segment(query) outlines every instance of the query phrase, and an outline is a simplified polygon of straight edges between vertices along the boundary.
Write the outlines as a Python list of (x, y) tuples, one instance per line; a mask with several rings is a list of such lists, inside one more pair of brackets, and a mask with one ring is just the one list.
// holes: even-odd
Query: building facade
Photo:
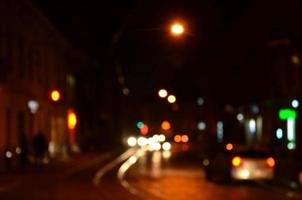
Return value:
[[(68, 141), (66, 118), (67, 111), (69, 103), (72, 102), (72, 91), (74, 82), (72, 74), (68, 74), (68, 60), (67, 56), (70, 49), (69, 45), (60, 34), (35, 6), (25, 0), (0, 0), (0, 149), (2, 158), (15, 160), (13, 159), (26, 151), (30, 155), (32, 151), (32, 140), (38, 131), (42, 131), (49, 143), (49, 150), (51, 155), (55, 157), (63, 152), (64, 147)], [(62, 94), (60, 102), (55, 104), (51, 102), (49, 95), (52, 89), (58, 89)], [(65, 97), (64, 94), (70, 94)]]

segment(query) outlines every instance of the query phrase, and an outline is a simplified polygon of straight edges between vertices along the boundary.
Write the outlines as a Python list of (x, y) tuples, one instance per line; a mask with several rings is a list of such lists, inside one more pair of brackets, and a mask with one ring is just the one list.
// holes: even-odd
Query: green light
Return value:
[(296, 146), (294, 142), (290, 142), (287, 144), (287, 148), (290, 150), (292, 150), (296, 148)]
[(280, 110), (279, 111), (279, 119), (281, 120), (296, 119), (296, 115), (297, 115), (295, 110), (289, 109), (282, 109)]
[(144, 123), (140, 121), (138, 122), (137, 123), (137, 128), (140, 129), (143, 127)]

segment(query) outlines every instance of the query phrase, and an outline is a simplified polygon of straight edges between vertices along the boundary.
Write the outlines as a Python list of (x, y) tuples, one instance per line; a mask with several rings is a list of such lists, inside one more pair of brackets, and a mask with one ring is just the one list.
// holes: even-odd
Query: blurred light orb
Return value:
[(144, 124), (143, 122), (139, 121), (140, 122), (136, 122), (138, 123), (136, 124), (138, 129), (141, 129)]
[(174, 141), (178, 143), (181, 142), (181, 136), (179, 135), (175, 135), (174, 137)]
[(164, 98), (165, 98), (169, 95), (168, 94), (167, 90), (163, 89), (160, 89), (158, 92), (159, 97)]
[(227, 148), (225, 149), (229, 151), (233, 150), (234, 147), (232, 143), (228, 143), (225, 148)]
[(171, 123), (170, 125), (169, 121), (163, 121), (161, 125), (162, 129), (165, 130), (169, 130), (171, 127)]
[(161, 144), (159, 142), (155, 142), (155, 144), (154, 142), (152, 146), (155, 151), (159, 151), (161, 148)]
[(137, 143), (137, 141), (135, 137), (129, 137), (127, 141), (127, 142), (130, 147), (134, 147)]
[(162, 153), (163, 158), (165, 159), (169, 159), (170, 158), (172, 153), (170, 152), (172, 151), (166, 150)]
[(22, 153), (22, 149), (20, 147), (16, 147), (16, 150), (15, 150), (17, 154), (21, 154)]
[(259, 107), (256, 105), (252, 105), (252, 107), (251, 108), (253, 113), (259, 113)]
[(202, 106), (204, 103), (204, 99), (202, 97), (198, 97), (197, 100), (197, 105)]
[(205, 130), (206, 128), (206, 123), (202, 121), (198, 123), (197, 126), (198, 130)]
[(144, 137), (139, 137), (137, 141), (137, 144), (140, 146), (146, 146), (148, 144), (148, 140)]
[(204, 159), (203, 161), (203, 165), (206, 166), (208, 166), (210, 163), (209, 159)]
[(149, 130), (149, 129), (148, 125), (144, 124), (143, 125), (140, 129), (141, 134), (146, 135), (148, 134)]
[(11, 151), (7, 151), (5, 155), (6, 155), (6, 158), (12, 158), (13, 156), (12, 152)]
[(51, 92), (50, 96), (52, 101), (56, 102), (60, 100), (61, 96), (60, 92), (58, 90), (55, 90), (51, 91)]
[(169, 103), (175, 103), (176, 101), (176, 97), (173, 95), (169, 95), (167, 100), (168, 100)]
[(159, 142), (164, 142), (166, 140), (166, 136), (162, 134), (160, 134), (159, 137)]
[(33, 100), (29, 100), (27, 103), (28, 107), (29, 108), (31, 113), (34, 114), (36, 113), (39, 107), (39, 103), (37, 101)]
[(189, 138), (188, 135), (183, 135), (181, 136), (181, 140), (184, 144), (185, 143), (189, 142)]
[(156, 134), (154, 136), (153, 134), (153, 139), (155, 142), (159, 142), (159, 136), (160, 135)]
[(283, 137), (283, 130), (280, 128), (279, 127), (276, 131), (276, 135), (277, 139), (282, 139)]
[(300, 63), (300, 59), (298, 55), (293, 55), (291, 58), (292, 63), (295, 64), (299, 64)]
[(249, 122), (249, 131), (254, 134), (255, 134), (257, 130), (257, 126), (256, 121), (255, 119), (250, 119)]
[(296, 146), (295, 145), (293, 142), (289, 142), (287, 145), (287, 147), (290, 151), (291, 150), (295, 149)]
[(171, 148), (171, 144), (168, 142), (166, 142), (162, 144), (162, 149), (166, 151), (170, 150)]
[(171, 28), (171, 32), (175, 35), (180, 35), (184, 33), (184, 29), (183, 25), (180, 24), (180, 23), (176, 23), (172, 25)]
[(127, 96), (131, 93), (130, 92), (129, 88), (125, 88), (127, 87), (123, 88), (122, 93), (126, 96)]
[(238, 113), (240, 114), (237, 114), (237, 118), (240, 122), (241, 121), (245, 118), (244, 117), (242, 113)]
[(299, 101), (297, 99), (293, 99), (295, 100), (292, 100), (291, 104), (293, 108), (298, 108), (299, 106)]

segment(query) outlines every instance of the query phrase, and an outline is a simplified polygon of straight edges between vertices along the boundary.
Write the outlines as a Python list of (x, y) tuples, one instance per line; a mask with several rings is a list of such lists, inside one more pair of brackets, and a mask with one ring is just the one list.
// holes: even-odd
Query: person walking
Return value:
[(35, 162), (37, 166), (42, 166), (43, 164), (43, 160), (48, 147), (46, 139), (42, 131), (39, 131), (35, 136), (33, 139), (33, 147), (35, 159)]

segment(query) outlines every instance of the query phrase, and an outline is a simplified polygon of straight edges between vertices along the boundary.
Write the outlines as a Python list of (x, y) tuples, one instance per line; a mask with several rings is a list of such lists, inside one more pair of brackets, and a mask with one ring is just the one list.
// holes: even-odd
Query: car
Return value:
[(249, 148), (248, 148), (234, 150), (226, 150), (218, 153), (210, 158), (203, 159), (203, 164), (205, 171), (205, 176), (207, 180), (215, 179), (219, 179), (236, 181), (245, 180), (271, 180), (274, 178), (274, 174), (276, 162), (274, 157), (270, 151), (265, 150), (261, 149)]

